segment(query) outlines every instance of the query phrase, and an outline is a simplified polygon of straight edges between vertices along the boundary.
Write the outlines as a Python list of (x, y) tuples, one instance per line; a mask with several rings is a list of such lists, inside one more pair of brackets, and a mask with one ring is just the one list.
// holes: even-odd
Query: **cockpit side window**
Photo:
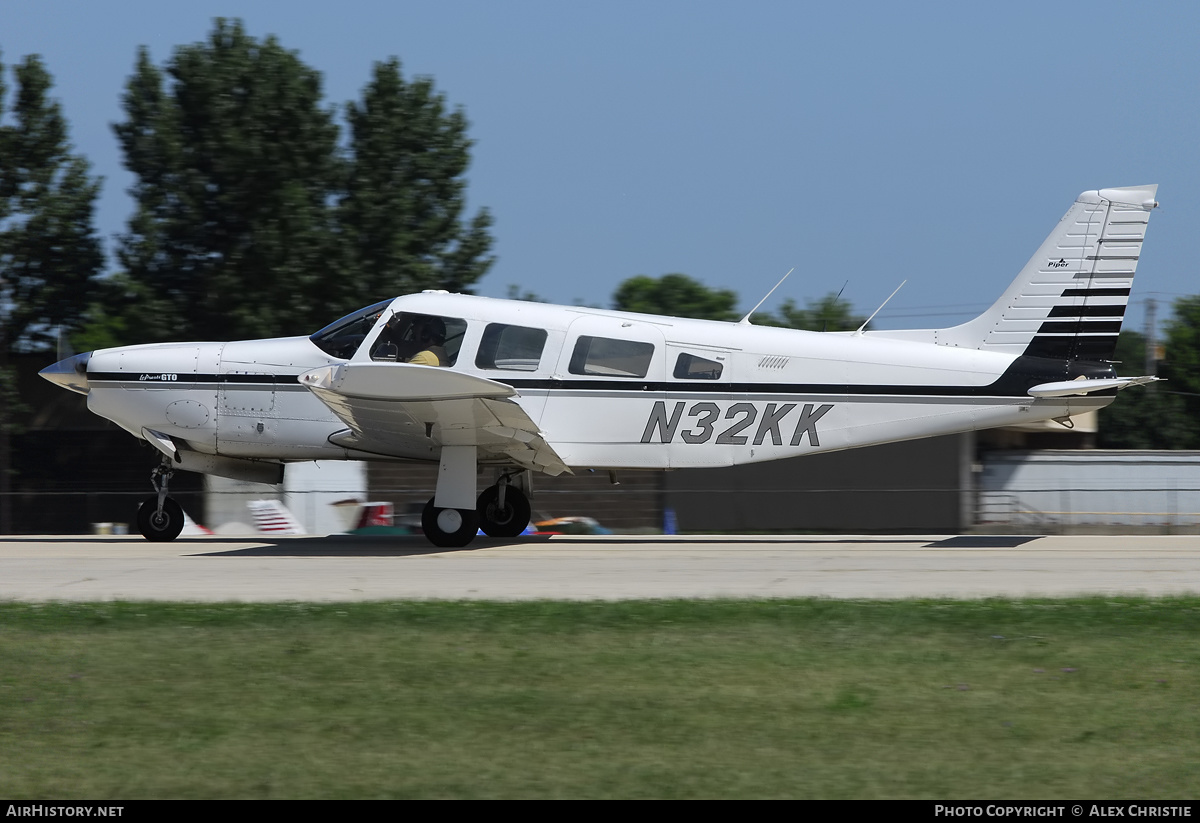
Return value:
[(723, 370), (723, 364), (686, 353), (681, 353), (677, 359), (673, 374), (676, 379), (699, 380), (719, 380)]
[(371, 360), (435, 366), (453, 366), (456, 362), (468, 324), (463, 319), (450, 317), (402, 312), (392, 316), (383, 327), (371, 348)]
[(333, 357), (348, 359), (352, 357), (388, 306), (393, 300), (386, 300), (347, 315), (310, 336), (310, 340), (323, 351)]
[(526, 371), (536, 371), (547, 340), (547, 332), (543, 329), (502, 324), (489, 324), (485, 329), (475, 361), (477, 367), (483, 369)]

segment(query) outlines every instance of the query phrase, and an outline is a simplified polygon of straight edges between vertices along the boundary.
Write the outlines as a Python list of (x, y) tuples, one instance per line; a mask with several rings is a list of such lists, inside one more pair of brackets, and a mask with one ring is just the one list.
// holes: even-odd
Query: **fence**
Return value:
[(1129, 529), (1189, 533), (1200, 532), (1200, 488), (1172, 486), (1159, 488), (1113, 489), (1079, 488), (1029, 488), (1017, 490), (985, 490), (979, 492), (976, 510), (976, 528), (986, 530), (988, 526), (1057, 532), (1090, 531), (1099, 528), (1121, 527)]
[[(1115, 530), (1200, 533), (1200, 488), (1184, 485), (1129, 489), (1101, 489), (1078, 487), (962, 490), (918, 488), (880, 489), (795, 489), (748, 490), (734, 487), (703, 489), (648, 489), (644, 483), (634, 487), (537, 488), (533, 504), (535, 519), (571, 515), (590, 516), (616, 532), (654, 532), (670, 517), (683, 532), (827, 532), (838, 533), (987, 531), (1057, 533)], [(80, 491), (22, 489), (9, 496), (17, 516), (16, 534), (82, 534), (97, 530), (94, 524), (107, 523), (134, 533), (137, 505), (152, 494), (148, 489)], [(172, 490), (172, 495), (200, 525), (210, 525), (205, 512), (223, 508), (239, 511), (241, 523), (253, 523), (243, 499), (273, 497), (282, 500), (302, 522), (313, 523), (318, 509), (328, 509), (331, 499), (381, 500), (393, 503), (398, 525), (417, 525), (421, 509), (434, 494), (433, 484), (373, 489), (367, 494), (355, 489), (337, 490), (233, 491)], [(948, 527), (943, 516), (950, 510), (962, 511), (962, 521)]]

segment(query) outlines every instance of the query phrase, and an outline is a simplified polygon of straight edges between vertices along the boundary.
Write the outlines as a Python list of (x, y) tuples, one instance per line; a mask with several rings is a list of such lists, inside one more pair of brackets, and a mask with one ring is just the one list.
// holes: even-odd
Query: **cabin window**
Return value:
[(697, 380), (719, 380), (723, 370), (723, 364), (686, 353), (681, 353), (677, 359), (673, 375), (676, 379)]
[(475, 362), (477, 368), (520, 371), (537, 371), (548, 333), (543, 329), (501, 324), (489, 324), (484, 332)]
[(393, 315), (382, 329), (371, 350), (372, 360), (439, 366), (453, 366), (456, 361), (466, 329), (466, 322), (458, 318), (402, 312)]
[(654, 350), (653, 344), (649, 343), (589, 336), (581, 336), (575, 344), (568, 370), (574, 374), (626, 378), (639, 378), (647, 375)]

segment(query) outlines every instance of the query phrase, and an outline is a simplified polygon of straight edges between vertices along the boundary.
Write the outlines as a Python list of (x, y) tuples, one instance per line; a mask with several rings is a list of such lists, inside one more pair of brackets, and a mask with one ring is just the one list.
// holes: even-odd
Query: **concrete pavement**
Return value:
[(1163, 595), (1200, 592), (1200, 536), (967, 536), (945, 535), (857, 536), (840, 535), (756, 536), (569, 536), (492, 540), (481, 537), (464, 550), (437, 550), (419, 537), (183, 537), (172, 543), (154, 544), (137, 537), (0, 536), (0, 600), (346, 601), (388, 599), (584, 599), (835, 597), (868, 598), (1027, 596), (1052, 597), (1098, 594)]

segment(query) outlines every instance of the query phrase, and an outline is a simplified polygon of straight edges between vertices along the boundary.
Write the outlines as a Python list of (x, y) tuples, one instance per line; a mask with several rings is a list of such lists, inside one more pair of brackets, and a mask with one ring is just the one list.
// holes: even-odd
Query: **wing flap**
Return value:
[(512, 387), (494, 381), (441, 368), (408, 364), (349, 363), (321, 367), (300, 375), (299, 382), (326, 404), (352, 430), (335, 435), (337, 445), (391, 456), (435, 459), (441, 446), (473, 445), (479, 447), (481, 459), (505, 459), (527, 468), (555, 475), (570, 471), (542, 436), (537, 426), (514, 399), (519, 395)]

